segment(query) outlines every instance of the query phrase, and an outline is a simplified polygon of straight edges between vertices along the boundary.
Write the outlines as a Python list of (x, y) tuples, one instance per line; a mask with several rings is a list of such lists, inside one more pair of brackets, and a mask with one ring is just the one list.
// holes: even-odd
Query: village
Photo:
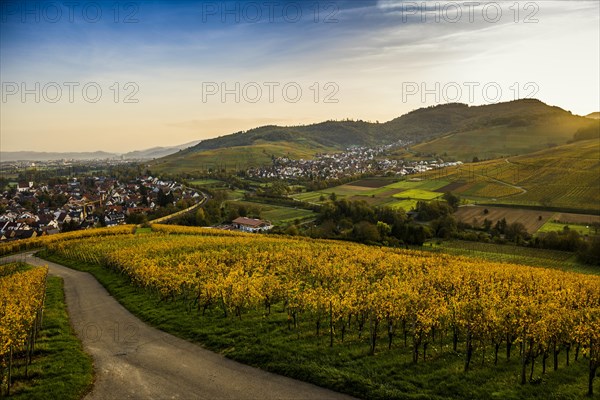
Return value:
[(317, 154), (314, 159), (309, 160), (301, 159), (296, 160), (285, 157), (279, 157), (274, 159), (271, 167), (259, 167), (248, 170), (247, 175), (253, 178), (297, 180), (301, 179), (318, 180), (339, 179), (351, 176), (364, 175), (368, 174), (402, 176), (423, 172), (435, 169), (459, 165), (463, 162), (446, 162), (442, 160), (420, 161), (411, 161), (385, 158), (384, 155), (392, 149), (409, 146), (410, 142), (401, 141), (390, 145), (371, 147), (351, 147), (340, 153), (325, 153)]
[(109, 227), (129, 223), (137, 223), (150, 215), (160, 216), (173, 210), (184, 209), (202, 201), (204, 194), (197, 190), (191, 189), (175, 181), (165, 181), (149, 175), (127, 182), (121, 182), (113, 178), (107, 177), (70, 178), (60, 183), (46, 184), (31, 182), (18, 182), (17, 186), (3, 192), (0, 197), (0, 241), (8, 241), (55, 234), (61, 232), (105, 226)]

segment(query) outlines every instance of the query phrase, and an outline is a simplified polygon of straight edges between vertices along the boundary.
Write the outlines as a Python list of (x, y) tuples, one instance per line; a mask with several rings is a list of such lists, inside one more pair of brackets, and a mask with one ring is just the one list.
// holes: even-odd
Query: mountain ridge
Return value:
[(183, 144), (174, 146), (158, 146), (142, 150), (137, 150), (124, 153), (107, 152), (103, 151), (85, 152), (48, 152), (26, 151), (18, 151), (0, 152), (0, 162), (27, 161), (51, 161), (68, 160), (87, 161), (92, 160), (115, 159), (123, 158), (129, 160), (145, 160), (164, 157), (174, 153), (182, 149), (193, 146), (201, 142), (197, 140)]
[(550, 106), (536, 99), (524, 99), (501, 103), (475, 106), (458, 103), (452, 103), (420, 108), (383, 123), (373, 123), (360, 120), (326, 121), (308, 125), (294, 126), (282, 126), (268, 125), (205, 140), (194, 146), (151, 163), (160, 170), (189, 171), (226, 164), (239, 167), (270, 163), (271, 157), (284, 156), (299, 158), (300, 155), (339, 151), (351, 146), (373, 146), (389, 144), (402, 140), (412, 142), (416, 151), (423, 154), (436, 155), (446, 154), (465, 161), (473, 157), (490, 158), (523, 154), (566, 142), (572, 139), (576, 131), (589, 125), (591, 119), (575, 115), (557, 106)]

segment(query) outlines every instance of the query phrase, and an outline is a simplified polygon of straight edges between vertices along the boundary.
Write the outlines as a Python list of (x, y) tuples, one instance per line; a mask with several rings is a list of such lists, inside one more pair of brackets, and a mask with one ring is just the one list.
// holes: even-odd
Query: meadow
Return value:
[(409, 211), (416, 206), (417, 201), (421, 200), (428, 201), (435, 199), (442, 196), (444, 193), (438, 190), (447, 186), (451, 182), (443, 180), (431, 180), (411, 179), (401, 180), (390, 178), (369, 178), (330, 188), (318, 191), (303, 193), (291, 196), (295, 199), (312, 203), (322, 203), (329, 200), (330, 196), (334, 193), (337, 199), (346, 199), (352, 201), (363, 200), (371, 205), (380, 206), (388, 206), (394, 208), (402, 208), (407, 211)]
[(316, 217), (316, 213), (310, 210), (298, 208), (280, 206), (241, 200), (232, 200), (227, 203), (233, 206), (243, 206), (248, 210), (255, 210), (259, 212), (261, 218), (269, 221), (277, 225), (293, 224), (297, 220), (301, 221), (311, 219)]

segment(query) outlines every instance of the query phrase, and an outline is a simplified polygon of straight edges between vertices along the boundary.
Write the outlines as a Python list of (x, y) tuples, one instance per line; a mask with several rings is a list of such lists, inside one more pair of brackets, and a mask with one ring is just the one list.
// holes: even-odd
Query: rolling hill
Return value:
[(523, 154), (565, 143), (573, 138), (575, 132), (587, 126), (590, 122), (589, 118), (577, 116), (558, 107), (549, 106), (538, 100), (527, 99), (481, 106), (471, 106), (455, 103), (422, 108), (385, 123), (371, 123), (363, 121), (330, 121), (304, 126), (265, 126), (216, 138), (205, 140), (194, 146), (150, 163), (154, 169), (163, 172), (191, 172), (215, 168), (246, 168), (253, 165), (269, 164), (272, 157), (285, 156), (296, 158), (308, 158), (319, 152), (342, 150), (350, 146), (371, 146), (394, 143), (399, 140), (407, 140), (418, 144), (413, 148), (418, 153), (444, 155), (463, 160), (471, 160), (474, 156), (485, 158)]
[(591, 113), (585, 116), (588, 118), (595, 119), (600, 119), (600, 112), (595, 112)]
[(485, 203), (561, 208), (600, 214), (600, 139), (588, 139), (554, 147), (523, 155), (475, 163), (470, 163), (440, 171), (430, 171), (421, 177), (426, 178), (440, 178), (452, 182), (452, 192), (461, 196)]

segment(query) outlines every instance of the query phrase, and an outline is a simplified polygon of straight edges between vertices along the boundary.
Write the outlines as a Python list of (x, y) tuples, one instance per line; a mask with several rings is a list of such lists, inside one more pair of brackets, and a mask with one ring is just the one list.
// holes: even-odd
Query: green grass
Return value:
[(397, 200), (387, 205), (390, 207), (394, 209), (402, 208), (406, 211), (409, 211), (415, 208), (417, 204), (418, 200)]
[(282, 223), (292, 223), (297, 219), (302, 220), (316, 217), (316, 215), (313, 211), (302, 209), (298, 209), (286, 207), (278, 207), (275, 209), (262, 212), (262, 217), (273, 222)]
[(452, 255), (472, 257), (486, 260), (494, 262), (506, 262), (531, 266), (556, 269), (573, 272), (598, 275), (600, 272), (600, 268), (577, 262), (575, 253), (568, 252), (524, 247), (507, 244), (486, 243), (455, 240), (443, 242), (439, 244), (432, 242), (426, 244), (422, 249), (426, 250), (441, 251)]
[(410, 189), (394, 195), (393, 197), (401, 199), (429, 200), (432, 200), (442, 196), (442, 193), (436, 192), (420, 189)]
[(313, 211), (297, 208), (280, 206), (269, 204), (259, 203), (247, 201), (230, 201), (231, 204), (235, 206), (244, 206), (249, 210), (256, 209), (260, 210), (260, 217), (271, 222), (276, 225), (292, 223), (297, 219), (301, 220), (313, 218), (317, 215)]
[[(331, 349), (328, 344), (327, 324), (324, 320), (321, 334), (317, 337), (313, 321), (300, 320), (300, 328), (288, 330), (287, 317), (281, 304), (274, 305), (269, 315), (263, 310), (248, 311), (241, 319), (232, 316), (226, 317), (217, 309), (209, 309), (204, 316), (193, 308), (191, 312), (183, 302), (161, 302), (155, 294), (132, 287), (123, 275), (113, 273), (101, 267), (50, 257), (55, 261), (92, 273), (109, 292), (130, 311), (153, 326), (188, 340), (198, 343), (229, 358), (267, 370), (368, 399), (550, 399), (580, 399), (587, 389), (587, 361), (582, 358), (569, 367), (565, 367), (564, 353), (560, 355), (560, 367), (558, 371), (550, 371), (535, 384), (518, 385), (519, 364), (518, 353), (509, 361), (501, 357), (498, 366), (493, 366), (492, 353), (488, 348), (485, 354), (485, 364), (481, 365), (481, 351), (475, 352), (473, 369), (467, 373), (462, 372), (464, 359), (462, 342), (457, 353), (451, 351), (450, 337), (441, 342), (429, 345), (427, 362), (411, 363), (410, 337), (408, 347), (404, 347), (402, 339), (396, 336), (391, 350), (379, 351), (373, 356), (368, 355), (367, 331), (359, 340), (357, 330), (348, 331), (343, 345), (338, 334)], [(378, 346), (388, 346), (384, 326)], [(534, 376), (541, 377), (541, 368), (538, 360)]]
[(427, 154), (443, 154), (447, 151), (452, 157), (464, 161), (470, 161), (475, 157), (486, 159), (529, 153), (540, 150), (553, 144), (561, 144), (572, 138), (573, 133), (581, 126), (581, 122), (570, 118), (545, 116), (544, 118), (534, 119), (514, 126), (501, 124), (494, 126), (489, 125), (482, 127), (464, 129), (457, 133), (440, 137), (428, 142), (422, 143), (412, 147), (412, 150)]
[(47, 295), (45, 304), (43, 325), (37, 341), (32, 364), (28, 367), (28, 377), (25, 376), (25, 370), (24, 366), (13, 370), (14, 382), (11, 392), (11, 399), (25, 399), (30, 400), (41, 399), (80, 399), (91, 387), (93, 380), (93, 370), (91, 357), (85, 353), (70, 324), (64, 299), (63, 284), (62, 278), (56, 277), (49, 277), (47, 283)]
[(292, 196), (293, 198), (301, 201), (310, 202), (318, 202), (320, 201), (320, 197), (323, 196), (328, 199), (328, 195), (322, 192), (307, 192), (305, 193), (298, 194)]
[[(431, 200), (439, 197), (443, 194), (433, 191), (443, 187), (451, 182), (444, 180), (406, 180), (394, 182), (390, 179), (390, 184), (376, 188), (361, 187), (353, 186), (351, 183), (317, 191), (298, 194), (293, 196), (294, 199), (312, 203), (320, 203), (323, 195), (327, 202), (331, 193), (335, 193), (338, 199), (347, 199), (352, 201), (359, 200), (366, 200), (370, 205), (383, 206), (389, 206), (393, 208), (402, 208), (408, 211), (416, 205), (416, 200)], [(399, 190), (403, 190), (402, 192), (398, 193)], [(398, 199), (404, 199), (399, 202)]]
[(441, 188), (449, 184), (451, 182), (444, 180), (430, 180), (426, 179), (424, 180), (406, 180), (397, 182), (386, 186), (387, 188), (400, 189), (420, 189), (433, 191)]
[(315, 148), (311, 146), (303, 146), (298, 143), (290, 142), (274, 142), (272, 143), (257, 143), (253, 145), (228, 147), (221, 148), (192, 153), (180, 152), (151, 162), (153, 171), (166, 172), (173, 174), (184, 173), (202, 173), (209, 169), (217, 170), (222, 169), (233, 171), (259, 166), (272, 165), (272, 156), (279, 157), (285, 156), (297, 159), (303, 158), (308, 159), (313, 157), (315, 153), (328, 150), (327, 148)]
[(194, 180), (189, 182), (190, 185), (201, 186), (209, 186), (226, 185), (226, 183), (222, 181), (214, 179), (197, 179), (199, 180)]
[(22, 262), (11, 262), (13, 263), (1, 264), (0, 267), (0, 278), (4, 276), (12, 275), (13, 273), (25, 271), (33, 267)]
[(574, 224), (569, 224), (554, 222), (549, 220), (536, 232), (538, 233), (556, 231), (563, 231), (566, 226), (571, 230), (577, 231), (579, 233), (583, 235), (593, 235), (595, 231), (592, 227), (586, 225)]
[(243, 199), (246, 193), (246, 191), (244, 190), (238, 190), (240, 189), (236, 190), (228, 191), (227, 192), (228, 199), (233, 200), (238, 200)]

